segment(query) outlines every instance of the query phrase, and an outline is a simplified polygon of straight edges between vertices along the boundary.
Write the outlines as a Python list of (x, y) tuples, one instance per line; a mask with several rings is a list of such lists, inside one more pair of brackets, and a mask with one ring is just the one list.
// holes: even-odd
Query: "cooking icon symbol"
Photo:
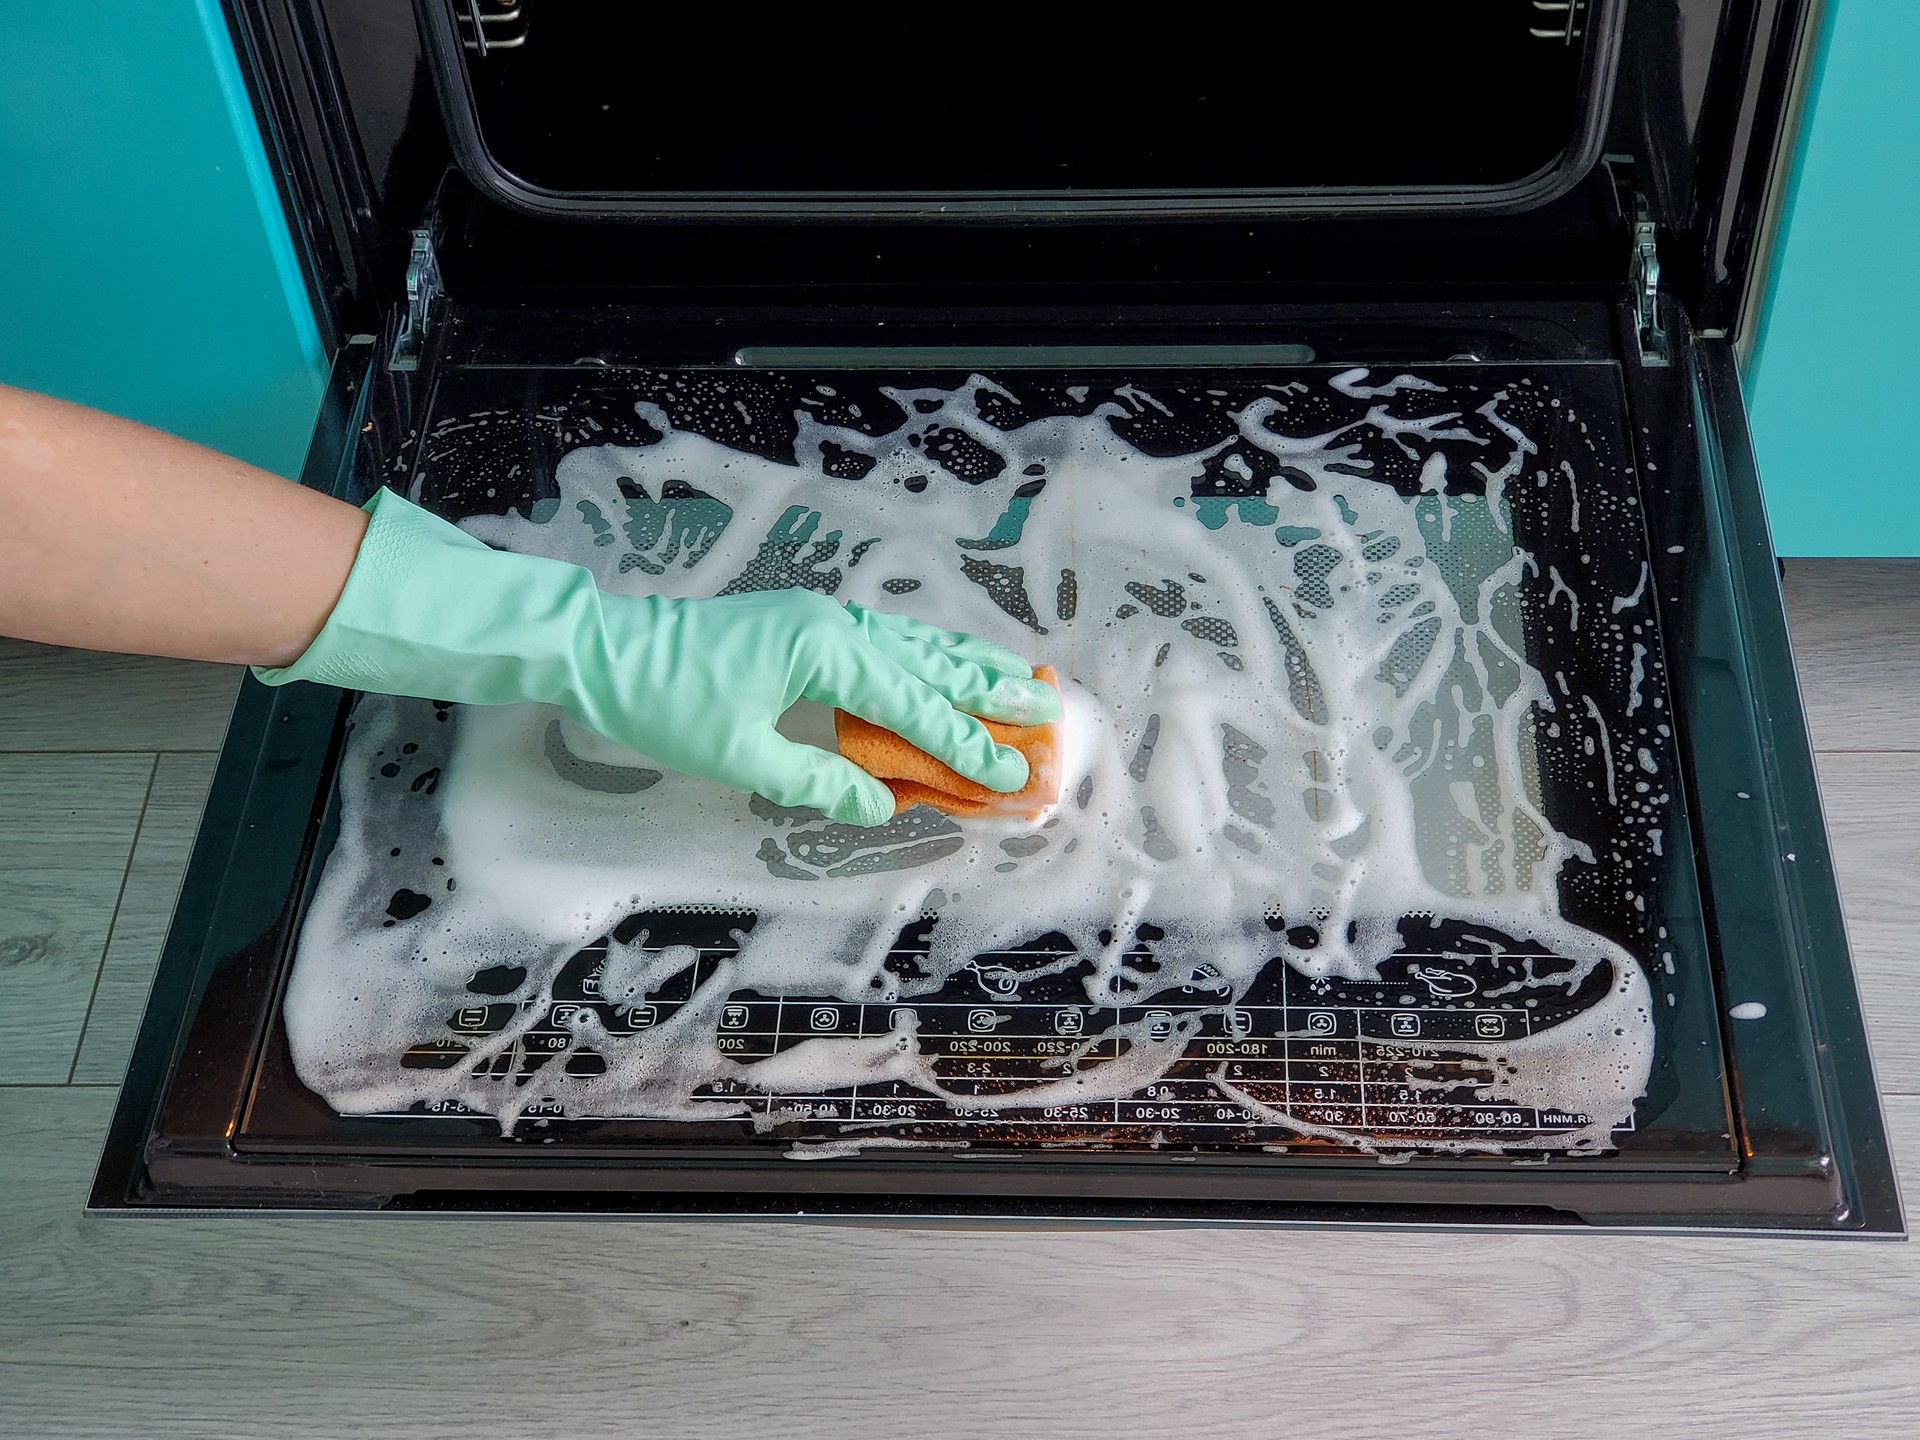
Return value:
[(992, 966), (988, 967), (976, 967), (975, 972), (982, 987), (988, 994), (1002, 997), (1009, 997), (1015, 994), (1019, 987), (1019, 973), (1005, 967)]
[(1409, 975), (1424, 984), (1434, 998), (1458, 998), (1474, 994), (1478, 988), (1477, 982), (1472, 977), (1448, 970), (1416, 964), (1410, 967)]

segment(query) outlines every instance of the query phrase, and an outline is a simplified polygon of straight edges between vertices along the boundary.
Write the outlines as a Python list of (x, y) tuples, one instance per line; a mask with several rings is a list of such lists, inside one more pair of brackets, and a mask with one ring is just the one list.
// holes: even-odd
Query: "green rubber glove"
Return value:
[(384, 489), (366, 506), (372, 518), (340, 598), (317, 639), (291, 666), (253, 671), (268, 685), (303, 679), (348, 688), (474, 704), (538, 701), (559, 705), (582, 726), (663, 764), (792, 806), (810, 806), (846, 823), (875, 826), (893, 814), (889, 789), (846, 759), (776, 734), (775, 721), (799, 698), (836, 706), (896, 732), (966, 776), (1004, 793), (1025, 785), (1029, 767), (1017, 749), (997, 746), (975, 715), (1016, 723), (1043, 723), (1059, 717), (1059, 697), (1019, 656), (991, 642), (797, 589), (688, 600), (600, 592), (588, 569), (551, 559), (498, 551)]

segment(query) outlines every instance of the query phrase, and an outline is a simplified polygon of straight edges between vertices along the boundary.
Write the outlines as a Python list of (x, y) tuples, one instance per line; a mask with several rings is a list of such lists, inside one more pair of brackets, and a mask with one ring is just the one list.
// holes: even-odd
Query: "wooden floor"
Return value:
[[(1920, 1246), (1734, 1238), (1185, 1231), (1004, 1233), (718, 1225), (344, 1219), (200, 1220), (83, 1216), (82, 1201), (217, 749), (235, 674), (213, 667), (80, 656), (0, 641), (0, 1436), (791, 1436), (1308, 1437), (1479, 1436), (1920, 1436)], [(1920, 1190), (1920, 563), (1815, 562), (1790, 567), (1788, 598), (1857, 961), (1907, 1195)]]

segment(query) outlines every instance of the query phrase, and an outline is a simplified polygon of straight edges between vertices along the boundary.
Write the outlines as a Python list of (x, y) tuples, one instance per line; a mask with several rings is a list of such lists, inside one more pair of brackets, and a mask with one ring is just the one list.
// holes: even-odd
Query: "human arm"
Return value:
[(364, 512), (238, 460), (130, 421), (18, 389), (0, 386), (0, 633), (53, 644), (235, 663), (288, 665), (312, 644), (338, 599), (368, 524)]
[(892, 813), (891, 792), (847, 760), (778, 736), (773, 722), (801, 697), (848, 710), (898, 733), (961, 773), (1000, 792), (1020, 789), (1028, 766), (1015, 748), (996, 745), (975, 716), (1032, 724), (1056, 718), (1060, 700), (1019, 657), (990, 642), (796, 590), (690, 600), (604, 593), (581, 566), (498, 551), (387, 491), (361, 511), (158, 432), (13, 390), (0, 394), (0, 632), (62, 644), (251, 663), (269, 684), (304, 678), (348, 688), (480, 704), (540, 701), (560, 706), (587, 728), (673, 767), (853, 823), (876, 824)]

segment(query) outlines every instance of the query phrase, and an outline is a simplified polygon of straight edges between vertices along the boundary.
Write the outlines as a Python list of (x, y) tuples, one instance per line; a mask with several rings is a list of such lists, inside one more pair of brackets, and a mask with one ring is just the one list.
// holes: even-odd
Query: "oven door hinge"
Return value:
[(1635, 324), (1640, 360), (1643, 366), (1668, 366), (1671, 362), (1667, 333), (1661, 317), (1659, 301), (1660, 264), (1657, 249), (1657, 229), (1644, 195), (1635, 190), (1632, 196), (1632, 247), (1629, 259), (1629, 291), (1635, 314)]
[(413, 230), (410, 257), (406, 272), (406, 308), (387, 363), (395, 371), (417, 370), (428, 334), (436, 320), (442, 295), (440, 271), (431, 228)]

